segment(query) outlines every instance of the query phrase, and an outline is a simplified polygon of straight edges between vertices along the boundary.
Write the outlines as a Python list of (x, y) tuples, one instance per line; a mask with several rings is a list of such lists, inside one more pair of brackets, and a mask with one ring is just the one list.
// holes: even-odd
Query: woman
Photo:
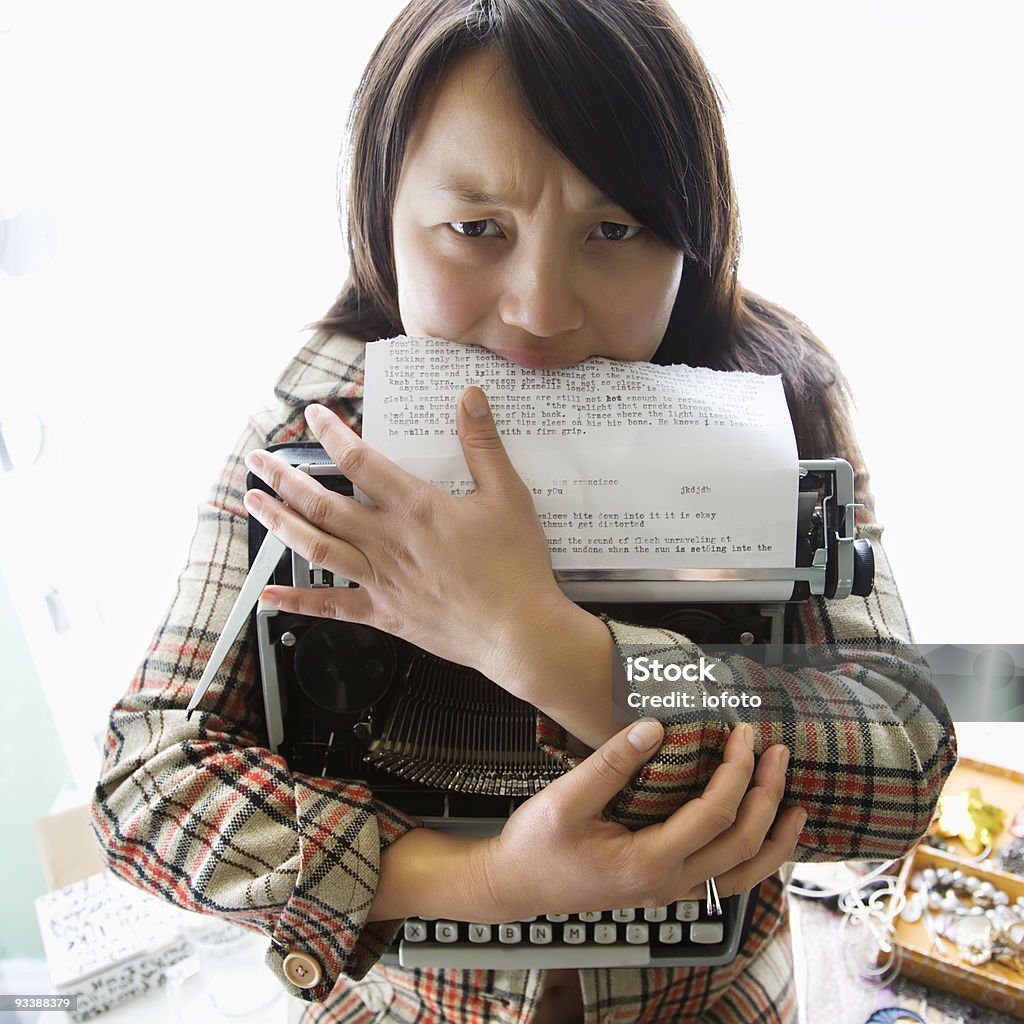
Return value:
[[(552, 580), (546, 545), (528, 494), (506, 458), (482, 392), (468, 388), (456, 418), (477, 493), (458, 500), (413, 480), (359, 441), (363, 343), (403, 332), (483, 345), (522, 366), (563, 367), (593, 356), (782, 373), (802, 458), (842, 455), (862, 469), (849, 427), (841, 376), (827, 352), (795, 318), (741, 290), (736, 277), (738, 229), (720, 114), (706, 70), (675, 14), (661, 3), (623, 0), (416, 0), (402, 12), (371, 59), (353, 106), (348, 207), (351, 276), (337, 302), (277, 385), (278, 406), (253, 418), (203, 513), (177, 599), (128, 697), (113, 712), (108, 753), (94, 808), (95, 826), (114, 870), (175, 902), (261, 928), (272, 938), (267, 962), (297, 994), (314, 1001), (307, 1020), (444, 1019), (793, 1021), (795, 1008), (779, 866), (789, 858), (894, 857), (920, 837), (956, 752), (947, 715), (906, 648), (910, 634), (874, 527), (860, 527), (876, 547), (876, 590), (870, 599), (807, 603), (798, 613), (793, 640), (832, 646), (801, 670), (763, 672), (737, 658), (730, 667), (779, 708), (779, 723), (704, 722), (658, 726), (641, 742), (631, 729), (616, 734), (608, 701), (613, 645), (664, 649), (686, 661), (700, 654), (686, 638), (594, 618), (566, 600)], [(365, 785), (294, 775), (266, 750), (251, 637), (240, 644), (191, 723), (181, 713), (247, 569), (245, 509), (295, 547), (362, 585), (355, 593), (304, 594), (270, 587), (263, 600), (288, 610), (369, 622), (480, 671), (539, 709), (538, 739), (571, 770), (518, 811), (493, 841), (434, 833), (374, 798)], [(734, 963), (717, 969), (551, 972), (407, 971), (373, 965), (408, 914), (495, 922), (538, 913), (648, 904), (699, 894), (713, 874), (723, 895), (761, 885), (749, 938)], [(374, 511), (332, 499), (255, 448), (308, 435), (304, 417), (344, 472), (376, 498)], [(286, 499), (291, 509), (244, 492), (243, 460)], [(489, 580), (512, 580), (497, 594)]]

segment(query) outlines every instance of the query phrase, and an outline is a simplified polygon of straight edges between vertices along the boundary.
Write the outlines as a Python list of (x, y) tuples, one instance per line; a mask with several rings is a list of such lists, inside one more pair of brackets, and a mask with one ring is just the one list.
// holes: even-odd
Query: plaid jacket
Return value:
[[(253, 416), (205, 504), (201, 506), (189, 558), (167, 615), (125, 697), (113, 708), (93, 810), (94, 829), (109, 865), (119, 876), (186, 909), (216, 914), (265, 933), (271, 941), (266, 962), (291, 992), (320, 1005), (312, 1020), (364, 1020), (383, 984), (406, 995), (391, 1019), (527, 1020), (536, 1004), (542, 972), (408, 971), (374, 965), (403, 922), (365, 922), (377, 881), (380, 851), (419, 822), (376, 800), (366, 784), (298, 775), (267, 749), (254, 637), (247, 632), (237, 641), (198, 712), (187, 722), (183, 712), (248, 570), (244, 454), (255, 448), (308, 437), (302, 409), (316, 400), (358, 426), (362, 405), (363, 343), (321, 333), (311, 337), (276, 385), (276, 405)], [(904, 852), (926, 831), (943, 781), (955, 762), (955, 737), (944, 707), (909, 649), (910, 631), (874, 524), (866, 527), (876, 558), (875, 590), (868, 599), (811, 600), (800, 607), (795, 640), (821, 645), (805, 667), (789, 672), (734, 659), (730, 665), (736, 687), (762, 694), (778, 712), (775, 722), (756, 725), (758, 751), (781, 740), (792, 750), (786, 799), (809, 810), (798, 859), (891, 858)], [(769, 946), (784, 920), (783, 886), (777, 877), (762, 884), (749, 941), (735, 964), (719, 969), (580, 971), (587, 1006), (629, 1021), (678, 1019), (658, 1007), (711, 1006)], [(717, 763), (732, 722), (692, 718), (667, 726), (664, 744), (612, 808), (613, 816), (634, 828), (658, 820), (701, 790)], [(699, 650), (678, 634), (608, 622), (617, 645), (637, 645), (665, 660), (691, 661)], [(281, 965), (289, 952), (305, 952), (322, 968), (320, 984), (301, 992), (289, 983)], [(562, 729), (538, 713), (537, 740), (569, 768), (576, 764)]]

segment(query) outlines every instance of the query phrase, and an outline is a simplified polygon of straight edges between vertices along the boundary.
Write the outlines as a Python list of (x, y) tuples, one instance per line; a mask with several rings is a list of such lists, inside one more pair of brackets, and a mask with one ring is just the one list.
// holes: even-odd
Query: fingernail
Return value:
[(269, 609), (278, 608), (280, 605), (280, 601), (276, 594), (263, 592), (260, 596), (259, 600), (260, 604)]
[(314, 429), (323, 424), (327, 415), (327, 411), (322, 405), (312, 404), (305, 408), (304, 412), (307, 423)]
[(255, 489), (246, 492), (243, 497), (243, 502), (246, 508), (254, 512), (259, 510), (263, 501), (263, 493)]
[(783, 747), (776, 753), (776, 766), (778, 771), (785, 772), (789, 762), (790, 754), (788, 748)]
[(808, 814), (806, 810), (801, 810), (797, 816), (796, 827), (796, 831), (798, 835), (801, 833), (808, 818)]
[(468, 390), (463, 400), (464, 407), (471, 417), (476, 418), (483, 418), (488, 414), (489, 410), (488, 402), (485, 394), (481, 389), (474, 387)]
[(742, 727), (745, 742), (750, 750), (754, 750), (754, 734), (752, 726), (749, 724), (744, 724)]
[(254, 450), (246, 455), (244, 461), (246, 466), (255, 473), (260, 473), (264, 467), (264, 460), (261, 454)]
[(645, 718), (638, 721), (630, 730), (627, 737), (631, 745), (638, 751), (646, 751), (651, 749), (658, 741), (661, 735), (661, 728), (659, 722), (652, 718)]

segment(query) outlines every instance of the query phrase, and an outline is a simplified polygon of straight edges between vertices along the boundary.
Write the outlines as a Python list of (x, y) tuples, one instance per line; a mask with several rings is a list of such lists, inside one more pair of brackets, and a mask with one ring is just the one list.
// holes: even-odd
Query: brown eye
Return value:
[(633, 237), (641, 230), (639, 226), (633, 225), (629, 225), (608, 221), (604, 221), (599, 225), (599, 229), (603, 238), (610, 241), (623, 241)]
[(472, 238), (485, 237), (485, 233), (487, 226), (491, 222), (486, 219), (482, 220), (451, 222), (450, 225), (457, 234)]

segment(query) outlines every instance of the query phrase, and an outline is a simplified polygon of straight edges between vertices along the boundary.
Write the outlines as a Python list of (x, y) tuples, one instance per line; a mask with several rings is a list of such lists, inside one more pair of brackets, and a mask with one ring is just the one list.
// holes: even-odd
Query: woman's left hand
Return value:
[(367, 624), (404, 639), (443, 658), (477, 669), (503, 685), (515, 678), (514, 666), (532, 641), (570, 601), (561, 593), (553, 576), (547, 542), (528, 490), (509, 460), (482, 390), (471, 386), (461, 396), (457, 413), (458, 436), (477, 491), (457, 498), (413, 476), (372, 448), (330, 411), (314, 404), (306, 410), (307, 423), (341, 472), (375, 504), (371, 507), (326, 489), (308, 475), (267, 452), (252, 452), (245, 464), (288, 504), (255, 489), (244, 496), (247, 510), (291, 549), (336, 575), (359, 584), (358, 588), (316, 588), (266, 587), (261, 599), (265, 605), (289, 612)]

